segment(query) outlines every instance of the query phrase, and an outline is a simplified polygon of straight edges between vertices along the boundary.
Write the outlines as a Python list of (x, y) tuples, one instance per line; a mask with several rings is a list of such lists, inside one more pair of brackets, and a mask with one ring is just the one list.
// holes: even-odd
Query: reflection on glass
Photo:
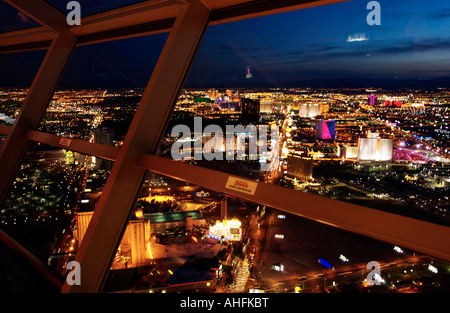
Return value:
[(79, 234), (78, 215), (85, 211), (93, 211), (95, 207), (111, 168), (111, 162), (78, 153), (72, 151), (35, 143), (30, 149), (13, 184), (10, 194), (0, 212), (0, 227), (21, 244), (58, 272), (63, 273), (67, 262), (74, 258), (80, 241)]
[(0, 33), (14, 31), (34, 27), (40, 26), (41, 25), (20, 11), (11, 6), (3, 1), (0, 1)]

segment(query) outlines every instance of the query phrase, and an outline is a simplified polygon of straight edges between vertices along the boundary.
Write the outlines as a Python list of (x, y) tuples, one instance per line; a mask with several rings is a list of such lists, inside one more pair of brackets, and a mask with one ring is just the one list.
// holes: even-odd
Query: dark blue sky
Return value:
[[(232, 86), (247, 83), (280, 86), (287, 82), (294, 82), (311, 79), (343, 79), (351, 77), (426, 80), (450, 75), (450, 1), (438, 0), (379, 0), (381, 8), (381, 25), (369, 26), (366, 21), (368, 0), (355, 0), (342, 3), (274, 15), (209, 27), (187, 80), (187, 86)], [(145, 86), (168, 34), (130, 39), (77, 48), (60, 86), (69, 87), (99, 86), (104, 87), (134, 87)], [(42, 51), (11, 56), (0, 55), (0, 82), (4, 85), (12, 84), (16, 81), (25, 80), (28, 75), (36, 70), (38, 61), (44, 56)], [(253, 78), (245, 79), (246, 66), (251, 66)], [(361, 38), (361, 42), (348, 39)]]
[[(367, 1), (356, 0), (348, 2), (275, 15), (211, 27), (207, 33), (190, 76), (192, 80), (201, 80), (204, 73), (209, 75), (203, 79), (211, 81), (245, 80), (245, 65), (252, 65), (254, 80), (269, 81), (275, 83), (319, 78), (368, 77), (378, 78), (423, 79), (450, 75), (450, 1), (434, 0), (391, 0), (379, 1), (381, 8), (381, 25), (369, 26), (365, 20), (370, 11), (366, 9)], [(357, 37), (356, 34), (368, 40), (348, 42), (348, 36)]]

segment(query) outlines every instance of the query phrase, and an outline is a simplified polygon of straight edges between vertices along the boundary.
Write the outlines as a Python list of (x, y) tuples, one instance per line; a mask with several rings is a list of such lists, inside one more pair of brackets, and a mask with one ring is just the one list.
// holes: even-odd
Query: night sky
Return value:
[[(279, 14), (209, 27), (187, 80), (185, 87), (206, 87), (269, 86), (281, 87), (307, 80), (345, 80), (351, 78), (366, 78), (386, 80), (405, 80), (422, 81), (450, 76), (450, 1), (436, 0), (380, 0), (381, 12), (381, 25), (367, 25), (366, 18), (370, 11), (365, 8), (369, 1), (356, 0), (348, 2)], [(98, 87), (142, 87), (146, 85), (168, 34), (162, 34), (80, 47), (76, 50), (59, 88)], [(38, 51), (9, 55), (0, 55), (0, 86), (31, 84), (32, 76), (46, 52)], [(251, 66), (252, 78), (246, 78), (246, 67)], [(0, 15), (5, 14), (4, 4), (1, 6)]]

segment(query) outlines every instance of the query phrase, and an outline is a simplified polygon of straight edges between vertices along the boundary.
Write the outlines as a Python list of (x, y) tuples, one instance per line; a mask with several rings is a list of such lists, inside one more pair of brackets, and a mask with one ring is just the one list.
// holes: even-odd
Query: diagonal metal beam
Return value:
[(23, 158), (27, 151), (30, 142), (26, 135), (27, 131), (32, 130), (37, 128), (39, 124), (56, 87), (69, 60), (75, 46), (76, 38), (72, 33), (68, 32), (63, 34), (58, 35), (49, 49), (34, 80), (27, 96), (22, 105), (18, 115), (0, 152), (0, 206), (3, 205), (9, 193), (10, 187), (15, 179), (16, 173), (21, 164)]
[(201, 1), (182, 6), (159, 58), (129, 129), (123, 145), (118, 153), (115, 163), (104, 188), (82, 243), (76, 255), (75, 261), (79, 262), (81, 266), (81, 285), (72, 285), (64, 284), (61, 292), (97, 292), (101, 291), (114, 256), (131, 213), (137, 195), (140, 189), (146, 170), (136, 164), (143, 153), (155, 153), (178, 96), (207, 26), (210, 10)]
[(44, 0), (3, 0), (36, 21), (58, 33), (61, 33), (69, 29), (69, 26), (66, 21), (66, 17), (59, 11)]
[[(278, 209), (282, 211), (307, 218), (325, 224), (385, 242), (400, 246), (431, 256), (450, 261), (450, 246), (446, 238), (450, 238), (450, 227), (436, 224), (383, 211), (294, 190), (261, 182), (256, 182), (218, 171), (146, 154), (141, 157), (139, 164), (143, 167), (153, 172), (197, 185), (211, 190), (228, 194), (246, 200)], [(242, 181), (255, 184), (254, 195), (229, 188), (228, 181), (230, 177), (236, 178)]]

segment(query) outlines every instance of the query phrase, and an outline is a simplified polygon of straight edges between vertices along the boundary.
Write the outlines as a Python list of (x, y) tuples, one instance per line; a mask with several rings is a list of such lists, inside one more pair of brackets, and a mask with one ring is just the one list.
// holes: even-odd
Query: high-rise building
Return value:
[(342, 156), (346, 159), (357, 159), (358, 155), (358, 146), (353, 146), (345, 145), (344, 147)]
[(207, 96), (211, 99), (217, 99), (219, 97), (219, 93), (218, 90), (208, 90), (207, 92)]
[(393, 138), (380, 138), (378, 133), (370, 133), (369, 131), (367, 138), (359, 138), (358, 143), (358, 162), (388, 162), (392, 161), (393, 143)]
[(316, 120), (315, 133), (315, 138), (317, 139), (324, 140), (335, 139), (335, 120)]
[(130, 254), (131, 258), (131, 266), (138, 266), (144, 264), (146, 260), (146, 241), (145, 226), (147, 223), (148, 227), (147, 233), (150, 230), (149, 226), (150, 224), (148, 220), (145, 222), (143, 218), (139, 218), (135, 215), (129, 222), (122, 240), (121, 246), (129, 245), (131, 252)]
[(100, 129), (96, 129), (94, 132), (94, 142), (100, 144), (110, 146), (114, 146), (114, 132), (111, 130), (107, 128), (104, 128)]
[(316, 116), (322, 114), (322, 104), (320, 103), (301, 103), (303, 104), (299, 104), (299, 116), (302, 117), (307, 117), (311, 118)]
[[(114, 132), (106, 128), (102, 128), (104, 129), (96, 129), (94, 132), (94, 142), (100, 144), (108, 146), (114, 146)], [(113, 163), (112, 161), (102, 159), (98, 158), (95, 158), (95, 165), (97, 169), (102, 169), (110, 171), (112, 169)]]
[(273, 100), (269, 99), (263, 99), (261, 100), (260, 101), (260, 113), (271, 113), (273, 112), (272, 103), (273, 105)]
[(80, 245), (83, 239), (89, 224), (91, 220), (93, 215), (93, 211), (89, 211), (87, 212), (78, 212), (77, 214), (77, 218), (76, 223), (77, 227), (78, 245)]
[[(128, 266), (133, 267), (141, 265), (145, 263), (147, 257), (146, 254), (147, 250), (146, 246), (150, 239), (150, 220), (144, 220), (142, 210), (137, 210), (131, 218), (127, 226), (120, 245), (121, 252), (127, 254), (129, 257), (129, 261)], [(94, 213), (92, 210), (87, 212), (77, 212), (77, 225), (78, 245), (80, 246), (90, 222)]]
[(312, 178), (313, 166), (313, 162), (312, 158), (308, 157), (301, 156), (294, 153), (289, 153), (287, 159), (287, 175), (298, 179), (304, 181), (308, 180)]
[(256, 125), (259, 121), (260, 104), (260, 100), (256, 99), (245, 98), (241, 98), (241, 110), (243, 123), (253, 124)]

